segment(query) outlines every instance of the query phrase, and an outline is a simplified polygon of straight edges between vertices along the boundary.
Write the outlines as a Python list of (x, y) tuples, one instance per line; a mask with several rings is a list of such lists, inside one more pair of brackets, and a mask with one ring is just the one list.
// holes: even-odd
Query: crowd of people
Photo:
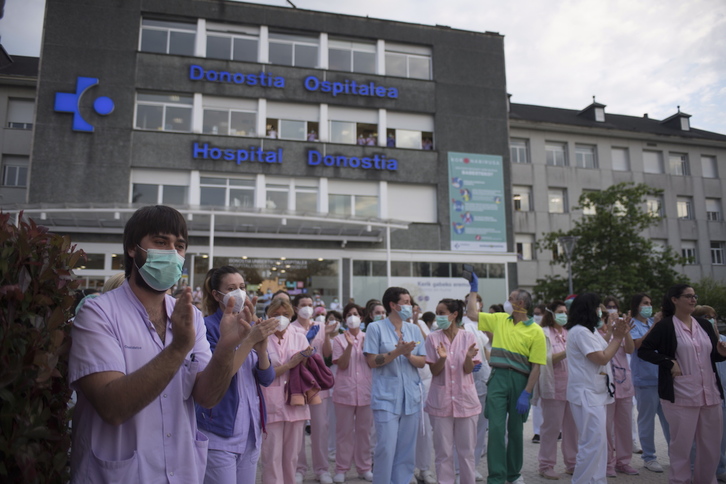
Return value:
[[(259, 469), (263, 483), (297, 484), (311, 474), (322, 484), (343, 483), (353, 468), (361, 479), (378, 483), (472, 484), (485, 478), (476, 471), (480, 459), (486, 455), (489, 484), (523, 483), (523, 425), (532, 411), (539, 443), (538, 471), (545, 479), (563, 479), (556, 471), (558, 440), (565, 469), (574, 483), (603, 483), (618, 473), (639, 474), (632, 462), (635, 428), (645, 470), (663, 473), (655, 452), (654, 423), (657, 415), (669, 445), (670, 483), (712, 483), (726, 478), (723, 384), (726, 378), (726, 338), (718, 335), (717, 316), (712, 307), (700, 304), (692, 286), (678, 285), (668, 289), (657, 313), (648, 294), (633, 294), (629, 307), (620, 307), (618, 300), (588, 292), (536, 306), (527, 290), (515, 289), (504, 303), (483, 311), (476, 273), (470, 276), (470, 292), (461, 299), (441, 299), (432, 313), (422, 314), (406, 288), (392, 287), (362, 307), (353, 302), (327, 310), (315, 295), (278, 292), (266, 298), (264, 316), (256, 315), (257, 296), (248, 295), (244, 274), (229, 265), (210, 270), (201, 289), (184, 288), (174, 297), (166, 293), (180, 278), (188, 237), (185, 218), (171, 207), (157, 206), (140, 208), (128, 221), (123, 237), (125, 273), (98, 297), (85, 296), (74, 319), (68, 379), (78, 396), (73, 415), (72, 482), (255, 483)], [(312, 460), (308, 466), (305, 449), (308, 428)], [(634, 399), (638, 421), (633, 420)]]

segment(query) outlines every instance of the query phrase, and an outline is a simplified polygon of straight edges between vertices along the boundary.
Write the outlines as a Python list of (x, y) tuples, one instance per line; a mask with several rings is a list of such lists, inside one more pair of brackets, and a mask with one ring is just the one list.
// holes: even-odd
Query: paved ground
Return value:
[[(616, 478), (607, 479), (610, 484), (644, 484), (667, 483), (668, 479), (669, 461), (667, 454), (667, 446), (661, 431), (659, 423), (656, 423), (656, 454), (665, 471), (664, 473), (653, 473), (643, 468), (643, 462), (639, 454), (633, 454), (632, 466), (640, 471), (640, 476), (628, 476), (619, 473)], [(532, 436), (532, 426), (531, 417), (525, 425), (524, 466), (522, 474), (526, 484), (564, 482), (570, 482), (570, 476), (564, 474), (564, 467), (561, 463), (563, 457), (558, 453), (558, 465), (554, 470), (562, 474), (560, 481), (552, 481), (539, 476), (537, 462), (539, 444), (532, 444), (530, 440)], [(363, 484), (368, 481), (358, 479), (356, 471), (350, 471), (346, 482), (352, 484)], [(482, 475), (487, 476), (486, 458), (482, 458), (478, 469)], [(305, 484), (318, 483), (311, 471), (305, 477)], [(261, 468), (259, 468), (256, 482), (261, 484)], [(330, 463), (331, 475), (334, 475), (334, 464)], [(430, 469), (435, 471), (433, 461)], [(308, 462), (310, 462), (309, 448), (308, 446)], [(309, 439), (306, 436), (306, 441), (309, 447)]]

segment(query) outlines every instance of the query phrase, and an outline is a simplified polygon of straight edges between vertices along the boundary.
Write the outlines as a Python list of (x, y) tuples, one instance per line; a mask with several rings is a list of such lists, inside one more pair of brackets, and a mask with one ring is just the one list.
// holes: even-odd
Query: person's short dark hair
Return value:
[(301, 300), (306, 298), (311, 300), (312, 303), (313, 299), (313, 296), (309, 294), (305, 293), (296, 294), (292, 301), (292, 304), (294, 308), (298, 307)]
[(181, 238), (188, 243), (187, 225), (183, 216), (174, 208), (162, 205), (141, 207), (128, 220), (125, 225), (123, 237), (124, 259), (124, 266), (126, 279), (130, 276), (134, 262), (128, 251), (136, 248), (144, 237), (151, 235), (164, 234), (171, 234)]
[(440, 300), (438, 304), (443, 304), (447, 309), (451, 313), (457, 312), (457, 317), (456, 315), (455, 321), (457, 325), (461, 325), (463, 315), (465, 314), (465, 305), (463, 301), (456, 299), (446, 298), (441, 300)]
[(671, 299), (680, 297), (684, 292), (687, 288), (692, 288), (692, 286), (685, 284), (677, 284), (668, 289), (668, 291), (664, 294), (661, 310), (663, 318), (673, 316), (675, 313), (675, 306)]
[(390, 305), (392, 303), (398, 304), (398, 302), (402, 294), (403, 295), (410, 294), (408, 290), (402, 287), (397, 287), (393, 286), (386, 289), (382, 298), (382, 302), (387, 314), (391, 313), (392, 309)]
[(567, 329), (571, 329), (577, 325), (581, 325), (594, 332), (596, 327), (600, 320), (597, 315), (597, 310), (600, 304), (600, 298), (597, 294), (588, 292), (578, 295), (573, 301), (569, 310), (568, 318)]
[(362, 321), (364, 316), (364, 308), (361, 307), (353, 302), (351, 302), (346, 305), (343, 309), (342, 314), (343, 320), (347, 319), (349, 311), (353, 310), (351, 309), (356, 309)]
[(329, 310), (326, 314), (325, 318), (327, 322), (331, 315), (335, 317), (338, 321), (342, 322), (343, 318), (342, 314), (338, 311), (334, 310)]
[(272, 295), (271, 300), (276, 298), (277, 296), (282, 294), (286, 295), (289, 300), (291, 300), (291, 299), (288, 292), (286, 290), (282, 289), (281, 289), (277, 291)]
[(430, 311), (427, 311), (429, 312), (425, 312), (422, 316), (422, 320), (426, 323), (426, 325), (430, 327), (435, 319), (436, 317), (435, 313)]
[(638, 293), (633, 295), (630, 302), (630, 307), (631, 317), (636, 318), (639, 316), (639, 307), (644, 297), (646, 297), (651, 300), (652, 305), (652, 298), (648, 294), (644, 293)]
[(608, 304), (612, 302), (613, 303), (614, 303), (618, 310), (620, 310), (620, 306), (619, 302), (616, 298), (612, 296), (608, 296), (603, 300), (603, 304), (607, 309)]
[(540, 324), (543, 327), (553, 327), (556, 325), (555, 316), (555, 311), (561, 306), (566, 306), (562, 300), (556, 300), (552, 302), (545, 308), (544, 313), (542, 320)]
[(492, 309), (496, 313), (504, 312), (504, 309), (503, 305), (499, 304), (492, 304), (489, 308), (490, 312)]

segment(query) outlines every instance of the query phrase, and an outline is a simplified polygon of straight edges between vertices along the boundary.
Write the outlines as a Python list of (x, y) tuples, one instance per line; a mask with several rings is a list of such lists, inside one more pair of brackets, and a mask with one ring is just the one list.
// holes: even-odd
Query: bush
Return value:
[(73, 292), (78, 282), (73, 282), (71, 270), (83, 253), (70, 246), (70, 238), (48, 233), (47, 228), (21, 220), (18, 227), (11, 224), (10, 214), (0, 214), (0, 481), (34, 483), (67, 482), (69, 477), (68, 460), (70, 441), (68, 404), (71, 392), (66, 380), (70, 334), (70, 312), (74, 299)]

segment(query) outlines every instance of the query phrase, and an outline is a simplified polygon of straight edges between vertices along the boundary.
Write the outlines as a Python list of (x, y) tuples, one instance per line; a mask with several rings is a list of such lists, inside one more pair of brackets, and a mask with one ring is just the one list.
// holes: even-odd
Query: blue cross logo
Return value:
[[(98, 78), (82, 77), (77, 77), (76, 93), (68, 93), (60, 92), (56, 93), (54, 110), (57, 112), (73, 113), (73, 131), (94, 132), (94, 126), (84, 120), (80, 113), (80, 99), (87, 90), (100, 83)], [(108, 115), (113, 111), (115, 106), (113, 101), (108, 97), (103, 96), (97, 98), (94, 102), (93, 106), (96, 113), (100, 115)]]

